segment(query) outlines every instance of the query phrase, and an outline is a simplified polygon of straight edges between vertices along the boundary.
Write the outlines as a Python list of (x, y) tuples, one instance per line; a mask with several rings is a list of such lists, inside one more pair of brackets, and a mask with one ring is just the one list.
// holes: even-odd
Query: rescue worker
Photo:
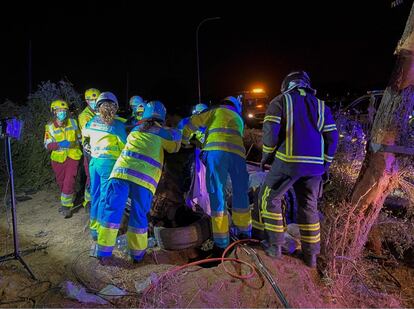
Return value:
[[(96, 110), (96, 102), (100, 94), (99, 90), (94, 88), (90, 88), (85, 91), (85, 100), (87, 105), (83, 111), (79, 114), (78, 119), (79, 127), (82, 132), (87, 123), (95, 116)], [(91, 159), (90, 150), (90, 145), (84, 141), (84, 137), (82, 137), (83, 153), (83, 165), (86, 177), (83, 206), (84, 206), (86, 211), (88, 211), (88, 206), (90, 203), (91, 198), (90, 197), (90, 181), (89, 164)]]
[(128, 120), (127, 120), (126, 124), (128, 131), (132, 130), (138, 123), (142, 118), (142, 117), (144, 110), (145, 103), (142, 97), (136, 95), (136, 96), (131, 97), (129, 103), (132, 113), (132, 114)]
[(106, 204), (100, 224), (97, 246), (97, 257), (103, 261), (112, 254), (121, 220), (128, 197), (132, 199), (127, 234), (127, 238), (130, 256), (134, 262), (140, 262), (144, 257), (147, 246), (147, 232), (148, 226), (147, 215), (150, 209), (153, 196), (161, 176), (164, 160), (164, 151), (171, 153), (178, 152), (181, 144), (181, 133), (177, 130), (168, 128), (163, 126), (166, 116), (166, 109), (160, 101), (152, 101), (146, 104), (141, 124), (134, 128), (127, 138), (127, 142), (111, 173), (107, 194)]
[(321, 187), (321, 176), (327, 172), (337, 147), (338, 135), (336, 126), (329, 107), (322, 101), (315, 97), (316, 91), (311, 88), (310, 78), (306, 72), (301, 71), (288, 74), (283, 81), (281, 88), (282, 94), (272, 100), (266, 112), (263, 127), (263, 147), (261, 164), (262, 168), (267, 163), (274, 158), (274, 162), (262, 185), (259, 195), (258, 202), (259, 218), (253, 221), (253, 226), (265, 231), (266, 239), (263, 243), (266, 252), (270, 257), (281, 258), (281, 247), (284, 242), (285, 227), (281, 203), (283, 195), (293, 186), (296, 196), (298, 207), (297, 221), (300, 229), (303, 258), (306, 265), (316, 268), (316, 258), (320, 251), (320, 226), (317, 205), (317, 201)]
[(118, 110), (118, 102), (116, 96), (110, 92), (102, 92), (99, 96), (96, 102), (96, 106), (97, 114), (88, 122), (83, 130), (83, 138), (87, 141), (91, 148), (91, 160), (89, 165), (91, 184), (90, 188), (91, 194), (90, 227), (92, 237), (96, 242), (99, 229), (99, 224), (105, 204), (105, 198), (111, 172), (115, 163), (126, 143), (126, 135), (125, 126), (123, 122), (116, 118), (116, 113)]
[(215, 108), (210, 109), (197, 115), (193, 115), (183, 130), (183, 144), (188, 144), (192, 134), (196, 132), (201, 128), (205, 127), (205, 139), (201, 156), (202, 160), (206, 166), (206, 184), (209, 194), (211, 211), (213, 235), (216, 255), (220, 255), (229, 243), (229, 222), (225, 197), (225, 187), (229, 173), (232, 184), (232, 220), (235, 226), (236, 237), (247, 238), (251, 236), (251, 217), (249, 208), (248, 193), (248, 176), (245, 158), (245, 150), (243, 142), (243, 135), (244, 125), (241, 115), (242, 107), (240, 101), (233, 97), (228, 97), (223, 100), (223, 104)]
[(45, 131), (44, 144), (47, 150), (51, 151), (51, 165), (56, 177), (57, 182), (61, 193), (61, 206), (58, 211), (66, 218), (71, 217), (75, 190), (75, 184), (79, 162), (82, 156), (82, 152), (80, 147), (81, 135), (76, 119), (69, 118), (69, 106), (64, 100), (56, 100), (51, 103), (50, 109), (53, 114), (53, 121), (45, 126)]

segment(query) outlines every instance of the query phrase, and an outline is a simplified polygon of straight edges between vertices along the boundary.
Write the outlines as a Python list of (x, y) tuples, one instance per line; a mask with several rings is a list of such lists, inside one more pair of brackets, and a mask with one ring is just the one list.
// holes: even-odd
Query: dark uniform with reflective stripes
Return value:
[(278, 246), (284, 244), (284, 233), (286, 229), (282, 212), (281, 202), (284, 194), (293, 186), (297, 196), (298, 210), (297, 218), (301, 235), (302, 251), (306, 254), (318, 254), (320, 250), (320, 228), (317, 207), (317, 200), (321, 184), (321, 175), (325, 173), (333, 159), (337, 147), (338, 135), (335, 123), (329, 108), (309, 91), (301, 88), (296, 88), (273, 99), (267, 110), (263, 126), (263, 162), (275, 155), (275, 159), (262, 187), (259, 194), (258, 208), (253, 221), (253, 227), (264, 231), (270, 245)]

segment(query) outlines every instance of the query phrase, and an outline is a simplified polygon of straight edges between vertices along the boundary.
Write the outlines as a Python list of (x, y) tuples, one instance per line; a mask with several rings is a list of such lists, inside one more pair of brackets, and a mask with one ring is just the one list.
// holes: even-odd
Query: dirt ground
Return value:
[[(32, 195), (30, 200), (19, 202), (17, 206), (19, 237), (22, 250), (46, 246), (46, 249), (37, 250), (23, 255), (24, 259), (32, 269), (39, 281), (32, 280), (22, 266), (17, 261), (11, 261), (0, 264), (0, 307), (164, 307), (197, 308), (201, 307), (218, 308), (261, 307), (283, 307), (269, 283), (257, 275), (251, 279), (244, 281), (230, 277), (225, 271), (223, 265), (211, 268), (191, 267), (159, 279), (176, 265), (185, 264), (188, 260), (187, 252), (167, 252), (156, 248), (149, 253), (142, 264), (131, 264), (121, 253), (116, 251), (114, 261), (109, 265), (100, 265), (96, 259), (88, 256), (92, 242), (87, 229), (88, 217), (82, 208), (69, 219), (65, 219), (58, 213), (59, 197), (57, 192), (43, 191)], [(384, 303), (376, 303), (369, 293), (362, 291), (360, 296), (348, 299), (335, 296), (327, 284), (322, 282), (316, 270), (310, 270), (297, 258), (285, 256), (280, 260), (272, 260), (257, 249), (262, 259), (292, 307), (365, 307), (380, 306)], [(78, 302), (67, 298), (62, 288), (63, 283), (69, 281), (81, 286), (81, 282), (89, 287), (89, 291), (98, 291), (109, 284), (115, 285), (127, 292), (127, 296), (111, 300), (105, 305)], [(413, 306), (414, 304), (408, 295), (413, 295), (412, 284), (413, 272), (412, 268), (399, 268), (393, 272), (402, 287), (392, 294), (399, 296), (386, 303), (390, 306)], [(0, 255), (9, 254), (12, 250), (11, 228), (7, 223), (10, 216), (1, 206), (0, 215)], [(140, 294), (136, 293), (135, 284), (143, 282), (152, 275), (158, 282), (153, 289)], [(244, 260), (249, 261), (240, 249), (236, 252)], [(234, 267), (227, 261), (228, 269), (235, 271)], [(240, 272), (245, 273), (249, 270), (243, 266)]]

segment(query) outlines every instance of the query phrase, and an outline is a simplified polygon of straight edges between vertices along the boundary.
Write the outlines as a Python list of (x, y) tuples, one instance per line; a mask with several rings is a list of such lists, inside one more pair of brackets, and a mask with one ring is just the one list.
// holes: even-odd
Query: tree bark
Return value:
[(343, 255), (354, 259), (361, 255), (372, 226), (376, 220), (387, 196), (394, 188), (394, 179), (399, 170), (398, 162), (396, 154), (384, 152), (374, 152), (369, 148), (370, 143), (389, 145), (399, 145), (408, 130), (409, 115), (413, 112), (414, 95), (414, 3), (413, 5), (403, 35), (395, 51), (397, 58), (396, 64), (374, 120), (367, 152), (364, 162), (350, 198), (353, 212), (349, 214), (349, 230), (345, 231), (344, 248)]

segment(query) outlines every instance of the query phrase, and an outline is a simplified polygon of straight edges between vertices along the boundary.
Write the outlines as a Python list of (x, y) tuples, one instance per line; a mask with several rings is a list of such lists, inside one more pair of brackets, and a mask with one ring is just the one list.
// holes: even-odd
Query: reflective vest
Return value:
[(82, 132), (83, 129), (86, 125), (95, 115), (95, 114), (88, 105), (79, 115), (78, 118), (79, 127)]
[(331, 163), (337, 146), (338, 136), (337, 129), (333, 118), (329, 108), (325, 105), (324, 101), (320, 100), (310, 93), (303, 89), (296, 89), (277, 97), (271, 101), (265, 115), (263, 127), (263, 154), (271, 154), (275, 153), (276, 158), (284, 163), (287, 169), (300, 170), (304, 173), (313, 174), (322, 174), (327, 166)]
[[(88, 105), (79, 115), (78, 118), (79, 127), (81, 131), (82, 132), (86, 125), (95, 115), (95, 114)], [(82, 134), (82, 144), (84, 144), (84, 138)]]
[(170, 153), (178, 152), (181, 145), (181, 133), (177, 130), (168, 128), (158, 125), (154, 125), (149, 128), (145, 128), (146, 122), (133, 129), (127, 138), (127, 142), (115, 164), (110, 178), (124, 179), (135, 183), (148, 189), (154, 194), (161, 176), (164, 160), (164, 150)]
[(189, 122), (184, 126), (183, 133), (183, 143), (187, 143), (193, 134), (205, 126), (205, 136), (204, 140), (203, 151), (219, 150), (234, 153), (244, 158), (245, 158), (245, 148), (243, 142), (243, 137), (244, 123), (241, 117), (232, 106), (223, 105), (206, 111), (191, 117)]
[(64, 126), (60, 127), (56, 127), (54, 123), (47, 124), (45, 128), (45, 133), (44, 144), (46, 148), (49, 143), (56, 142), (60, 142), (66, 140), (72, 144), (67, 148), (60, 148), (52, 151), (51, 156), (51, 160), (56, 162), (61, 163), (65, 162), (67, 157), (68, 157), (74, 160), (80, 160), (82, 153), (79, 142), (81, 138), (81, 134), (76, 121), (77, 120), (69, 118), (66, 121)]
[(96, 115), (88, 122), (82, 132), (83, 137), (89, 139), (89, 143), (91, 147), (91, 155), (93, 158), (110, 159), (116, 160), (119, 156), (126, 143), (126, 132), (124, 123), (115, 118), (111, 125), (108, 125), (104, 123), (99, 115)]

